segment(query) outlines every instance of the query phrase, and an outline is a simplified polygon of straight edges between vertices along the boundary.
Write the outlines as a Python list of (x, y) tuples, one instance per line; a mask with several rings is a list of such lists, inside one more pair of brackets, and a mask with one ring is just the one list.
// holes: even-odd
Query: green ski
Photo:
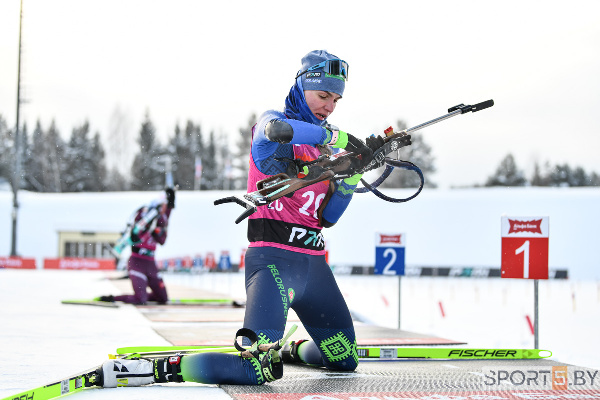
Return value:
[(114, 308), (118, 308), (119, 304), (112, 302), (107, 302), (95, 300), (86, 300), (84, 299), (80, 300), (74, 299), (70, 299), (72, 300), (62, 300), (61, 302), (62, 304), (77, 305), (83, 305), (103, 307)]
[[(552, 352), (548, 350), (530, 349), (508, 349), (468, 348), (450, 348), (428, 347), (421, 348), (409, 347), (393, 347), (359, 346), (357, 349), (359, 358), (368, 359), (488, 359), (538, 359), (551, 357)], [(138, 346), (117, 348), (117, 355), (138, 354), (143, 356), (164, 355), (171, 353), (178, 353), (182, 354), (200, 352), (233, 352), (237, 350), (232, 346), (221, 347), (209, 346)]]
[(515, 349), (467, 348), (439, 348), (435, 347), (427, 348), (406, 348), (384, 347), (360, 347), (357, 349), (359, 358), (367, 358), (390, 359), (400, 358), (405, 359), (537, 359), (550, 357), (553, 353), (549, 350), (527, 349)]
[[(245, 307), (245, 302), (239, 301), (228, 299), (220, 299), (216, 298), (212, 299), (209, 298), (205, 299), (184, 298), (180, 299), (172, 299), (167, 302), (167, 305), (230, 305), (234, 307)], [(149, 302), (149, 305), (153, 305), (154, 303)]]
[[(237, 308), (242, 308), (246, 306), (244, 302), (227, 299), (218, 299), (220, 298), (209, 299), (181, 298), (183, 299), (171, 299), (165, 304), (149, 301), (145, 306), (175, 305), (180, 306), (229, 306)], [(98, 299), (68, 299), (60, 301), (62, 304), (77, 305), (99, 306), (100, 307), (118, 308), (122, 302), (106, 301), (101, 301)]]
[(65, 395), (78, 392), (89, 387), (97, 386), (99, 377), (96, 373), (96, 367), (93, 368), (58, 381), (27, 390), (17, 394), (11, 395), (0, 400), (28, 399), (43, 400), (48, 400), (58, 398)]

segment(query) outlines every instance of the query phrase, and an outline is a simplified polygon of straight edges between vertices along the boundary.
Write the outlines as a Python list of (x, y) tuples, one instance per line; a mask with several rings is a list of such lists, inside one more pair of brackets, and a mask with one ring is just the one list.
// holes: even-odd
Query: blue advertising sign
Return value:
[(405, 234), (388, 234), (376, 233), (375, 263), (374, 274), (391, 275), (405, 275)]
[(228, 251), (222, 251), (220, 257), (218, 265), (219, 269), (219, 270), (224, 271), (231, 269), (231, 263), (230, 256)]

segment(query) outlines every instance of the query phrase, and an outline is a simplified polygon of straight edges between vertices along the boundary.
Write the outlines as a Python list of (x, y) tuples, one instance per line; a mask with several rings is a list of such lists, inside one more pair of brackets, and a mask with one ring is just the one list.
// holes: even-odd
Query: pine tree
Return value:
[(92, 169), (90, 186), (92, 191), (98, 192), (106, 190), (107, 170), (105, 160), (105, 152), (100, 135), (98, 131), (94, 136), (92, 143), (91, 162)]
[(178, 123), (176, 123), (174, 131), (174, 136), (168, 140), (168, 144), (167, 149), (168, 154), (171, 158), (172, 165), (171, 165), (174, 182), (177, 182), (180, 188), (186, 190), (186, 181), (185, 177), (180, 176), (182, 159), (185, 157), (182, 153), (185, 152), (185, 145), (183, 133), (182, 133)]
[(161, 190), (164, 186), (164, 165), (160, 165), (161, 157), (167, 153), (160, 145), (156, 138), (156, 129), (151, 121), (148, 113), (146, 113), (145, 119), (141, 126), (138, 142), (140, 149), (139, 153), (135, 156), (132, 168), (132, 188), (135, 190)]
[(172, 149), (174, 181), (179, 185), (180, 189), (187, 190), (194, 190), (195, 166), (195, 159), (203, 147), (201, 141), (201, 131), (200, 126), (196, 126), (192, 121), (188, 120), (184, 131), (181, 131), (178, 125), (175, 128), (175, 133), (173, 137), (170, 141), (170, 148)]
[(216, 144), (214, 132), (211, 132), (209, 136), (209, 140), (202, 158), (203, 171), (202, 176), (201, 189), (206, 190), (216, 190), (219, 186), (219, 174), (217, 170), (217, 144)]
[(12, 162), (11, 149), (14, 148), (13, 141), (10, 131), (4, 118), (0, 114), (0, 180), (5, 179), (7, 182), (12, 180)]
[(582, 167), (574, 167), (576, 168), (572, 169), (571, 174), (569, 178), (569, 186), (574, 187), (578, 187), (587, 186), (588, 182), (588, 178), (586, 173), (583, 169)]
[(88, 192), (103, 191), (105, 188), (104, 182), (106, 178), (106, 171), (104, 165), (104, 150), (100, 142), (100, 138), (98, 133), (93, 139), (89, 139), (89, 123), (85, 122), (81, 127), (74, 128), (65, 152), (65, 169), (63, 173), (62, 184), (65, 191), (70, 192)]
[(571, 168), (566, 164), (561, 165), (557, 164), (550, 173), (549, 178), (550, 186), (563, 187), (569, 187), (569, 180), (571, 173)]
[(582, 167), (572, 167), (567, 164), (557, 164), (552, 167), (547, 160), (544, 165), (543, 172), (537, 163), (534, 165), (534, 173), (532, 179), (532, 185), (537, 186), (568, 187), (600, 186), (600, 180), (598, 175), (594, 172), (588, 174)]
[(546, 184), (542, 175), (541, 169), (537, 161), (536, 161), (534, 165), (534, 170), (533, 175), (531, 181), (531, 185), (534, 186), (546, 186)]
[(222, 134), (218, 139), (217, 145), (219, 157), (217, 161), (217, 172), (218, 170), (217, 187), (220, 190), (229, 190), (233, 189), (234, 177), (232, 163), (232, 157), (226, 136)]
[(254, 112), (249, 118), (246, 127), (239, 130), (239, 135), (237, 136), (236, 147), (232, 164), (236, 175), (234, 178), (234, 189), (247, 189), (247, 180), (249, 169), (249, 160), (252, 137), (252, 129), (256, 121), (256, 115)]
[(593, 172), (589, 175), (588, 180), (588, 186), (600, 186), (600, 175), (594, 172)]
[(46, 178), (45, 171), (48, 167), (45, 145), (45, 136), (40, 122), (38, 119), (31, 137), (31, 141), (24, 154), (24, 165), (27, 172), (25, 176), (25, 189), (33, 191), (44, 192), (46, 191), (45, 176)]
[(26, 188), (26, 179), (28, 172), (25, 167), (27, 160), (27, 154), (29, 154), (29, 139), (28, 128), (25, 122), (22, 129), (20, 133), (21, 149), (21, 164), (19, 168), (20, 172), (20, 188)]
[[(191, 155), (193, 156), (194, 168), (194, 183), (193, 188), (196, 189), (196, 188), (201, 189), (201, 182), (197, 182), (196, 171), (196, 163), (198, 160), (201, 164), (205, 157), (206, 151), (206, 147), (204, 143), (203, 138), (202, 131), (200, 125), (195, 125), (191, 124), (186, 127), (186, 135), (190, 143), (190, 147), (192, 150)], [(200, 180), (202, 177), (200, 175)]]
[[(415, 132), (411, 134), (411, 145), (402, 148), (396, 153), (389, 154), (388, 157), (412, 162), (420, 168), (424, 176), (424, 186), (432, 188), (438, 186), (430, 179), (436, 170), (434, 163), (431, 146), (426, 143), (421, 133)], [(399, 188), (418, 187), (420, 184), (420, 177), (413, 171), (406, 170), (399, 168), (395, 168), (389, 177), (385, 180), (381, 186), (383, 188)], [(397, 120), (397, 132), (407, 128), (407, 124), (402, 120)], [(379, 174), (383, 173), (385, 166), (379, 169)]]
[[(23, 124), (18, 137), (20, 146), (17, 146), (15, 130), (9, 129), (5, 120), (0, 114), (0, 183), (9, 182), (13, 190), (24, 188), (25, 184), (23, 177), (26, 171), (24, 167), (24, 155), (26, 150), (27, 136), (27, 125)], [(14, 176), (16, 167), (20, 176)], [(20, 152), (20, 157), (17, 157), (17, 148)], [(20, 165), (15, 165), (18, 161)], [(14, 187), (18, 184), (18, 188)]]
[(500, 163), (496, 170), (495, 174), (489, 177), (485, 185), (489, 187), (494, 186), (526, 186), (527, 181), (522, 171), (518, 169), (516, 163), (512, 154), (508, 154)]
[(54, 120), (53, 120), (46, 135), (45, 142), (46, 146), (45, 147), (49, 170), (48, 170), (45, 178), (45, 182), (47, 186), (47, 191), (52, 192), (62, 192), (61, 174), (65, 169), (64, 164), (65, 144), (61, 137)]
[(125, 178), (117, 167), (113, 167), (107, 171), (106, 186), (106, 191), (126, 191), (130, 189), (130, 184), (129, 180)]
[(48, 132), (44, 132), (38, 119), (31, 140), (31, 145), (26, 145), (26, 151), (24, 155), (24, 167), (27, 172), (25, 176), (25, 188), (36, 190), (42, 192), (62, 192), (61, 175), (65, 169), (65, 144), (60, 135), (53, 120)]
[(590, 186), (592, 180), (590, 175), (589, 177), (582, 167), (572, 167), (565, 163), (566, 164), (558, 164), (550, 171), (548, 179), (549, 183), (549, 186), (566, 187), (573, 187)]

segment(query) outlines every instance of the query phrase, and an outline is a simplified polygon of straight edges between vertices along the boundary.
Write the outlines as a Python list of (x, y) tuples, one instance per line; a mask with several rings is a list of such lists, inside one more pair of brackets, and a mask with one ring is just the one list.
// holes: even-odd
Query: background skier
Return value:
[[(110, 302), (119, 301), (135, 304), (144, 304), (148, 301), (154, 301), (165, 304), (168, 300), (168, 294), (163, 280), (159, 275), (155, 259), (155, 251), (158, 244), (164, 245), (167, 237), (168, 220), (171, 212), (175, 207), (175, 191), (171, 188), (165, 189), (166, 197), (152, 201), (149, 205), (142, 207), (136, 212), (133, 224), (141, 220), (151, 209), (158, 209), (158, 214), (152, 222), (148, 230), (137, 234), (132, 232), (131, 237), (133, 244), (131, 248), (132, 253), (128, 261), (128, 273), (135, 294), (101, 296), (97, 300)], [(146, 291), (149, 286), (151, 292)]]

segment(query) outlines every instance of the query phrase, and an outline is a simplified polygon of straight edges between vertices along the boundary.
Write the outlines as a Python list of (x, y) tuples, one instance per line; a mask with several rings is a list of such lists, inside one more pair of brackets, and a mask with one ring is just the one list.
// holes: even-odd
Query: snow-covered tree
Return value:
[(217, 167), (218, 175), (216, 188), (220, 190), (230, 190), (234, 188), (234, 178), (232, 162), (232, 155), (227, 138), (224, 134), (221, 134), (218, 139), (217, 145), (219, 157), (217, 161)]
[(65, 144), (57, 128), (54, 120), (53, 120), (46, 135), (45, 143), (46, 155), (48, 160), (47, 164), (49, 168), (48, 173), (48, 179), (44, 179), (47, 186), (47, 191), (52, 192), (62, 192), (61, 174), (65, 170), (64, 166)]
[(594, 172), (588, 173), (581, 167), (572, 167), (567, 164), (557, 164), (553, 166), (547, 160), (542, 169), (536, 161), (534, 168), (534, 172), (531, 181), (532, 186), (574, 187), (589, 186), (600, 186), (600, 176)]
[(89, 134), (90, 132), (89, 123), (85, 122), (82, 126), (73, 129), (70, 139), (66, 147), (64, 160), (65, 170), (62, 174), (63, 178), (62, 183), (63, 190), (69, 192), (88, 192), (103, 191), (105, 188), (106, 170), (104, 162), (105, 153), (100, 141), (99, 133), (91, 140)]
[(24, 176), (24, 187), (29, 190), (33, 190), (43, 192), (62, 192), (62, 175), (66, 168), (65, 157), (65, 144), (60, 135), (53, 120), (47, 132), (44, 131), (38, 119), (31, 138), (31, 143), (28, 143), (23, 154), (23, 163), (25, 171)]
[[(396, 153), (389, 154), (388, 157), (411, 162), (420, 168), (424, 176), (425, 187), (437, 187), (431, 177), (436, 171), (432, 149), (430, 145), (426, 143), (421, 133), (417, 132), (411, 134), (411, 145), (402, 148)], [(420, 184), (420, 178), (415, 172), (399, 168), (395, 168), (381, 186), (383, 188), (399, 188), (418, 187)], [(395, 131), (400, 131), (407, 128), (406, 122), (398, 119)], [(383, 172), (385, 167), (379, 169), (380, 174)]]
[(102, 191), (106, 190), (107, 171), (105, 157), (105, 152), (100, 135), (97, 131), (93, 138), (92, 145), (92, 155), (96, 156), (91, 158), (92, 164), (91, 178), (97, 178), (92, 182), (90, 182), (92, 191)]
[(219, 186), (219, 176), (217, 160), (217, 145), (214, 132), (211, 131), (209, 135), (209, 139), (204, 152), (202, 160), (203, 172), (202, 174), (201, 189), (206, 190), (216, 190)]
[(524, 186), (528, 183), (522, 170), (517, 167), (515, 160), (512, 154), (509, 153), (504, 159), (502, 159), (494, 174), (489, 177), (485, 185), (489, 187), (492, 186)]
[(239, 133), (237, 136), (235, 152), (234, 151), (232, 165), (235, 174), (234, 183), (234, 189), (246, 189), (247, 185), (247, 178), (249, 170), (249, 158), (252, 135), (252, 128), (256, 122), (256, 114), (252, 113), (249, 118), (247, 124), (244, 128), (239, 129)]
[(14, 147), (12, 138), (6, 122), (4, 118), (0, 114), (0, 177), (7, 181), (12, 181), (12, 162), (11, 149)]
[(45, 174), (44, 172), (47, 167), (47, 162), (44, 133), (39, 119), (36, 124), (27, 149), (24, 153), (24, 165), (27, 172), (25, 176), (25, 188), (29, 190), (42, 192), (46, 191), (45, 178)]
[(138, 142), (140, 148), (134, 159), (132, 167), (132, 182), (131, 187), (135, 190), (159, 190), (164, 188), (164, 160), (160, 159), (166, 155), (166, 151), (162, 148), (156, 137), (156, 130), (147, 112), (145, 118), (141, 126)]
[(202, 134), (200, 125), (196, 125), (192, 121), (188, 120), (183, 132), (177, 124), (174, 135), (170, 141), (169, 151), (173, 160), (173, 169), (174, 181), (178, 184), (180, 189), (187, 190), (193, 190), (195, 177), (195, 164), (196, 156), (202, 157), (204, 146), (202, 142)]

